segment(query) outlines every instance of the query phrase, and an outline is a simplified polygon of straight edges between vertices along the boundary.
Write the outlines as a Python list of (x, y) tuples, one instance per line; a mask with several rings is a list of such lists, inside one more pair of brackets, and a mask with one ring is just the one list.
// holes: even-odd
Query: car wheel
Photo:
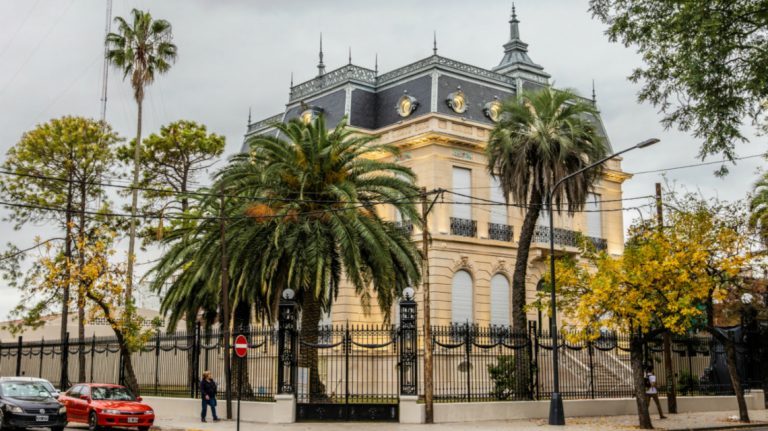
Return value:
[(65, 428), (63, 427), (51, 427), (51, 431), (64, 431)]
[(96, 414), (94, 410), (89, 414), (88, 427), (89, 431), (96, 431), (101, 429), (101, 428), (98, 424), (98, 419)]
[(138, 427), (138, 430), (141, 431), (149, 431), (150, 427), (146, 426), (141, 426), (143, 427)]

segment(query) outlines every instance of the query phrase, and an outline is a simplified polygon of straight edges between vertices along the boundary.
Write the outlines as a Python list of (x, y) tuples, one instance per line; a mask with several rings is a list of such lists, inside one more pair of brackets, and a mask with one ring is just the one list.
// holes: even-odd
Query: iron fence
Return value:
[[(283, 315), (280, 326), (247, 327), (240, 331), (248, 340), (248, 356), (242, 361), (233, 361), (232, 398), (241, 390), (243, 400), (272, 400), (277, 393), (294, 393), (299, 404), (324, 404), (324, 411), (343, 416), (363, 404), (370, 411), (382, 408), (377, 414), (392, 415), (386, 406), (396, 404), (399, 395), (424, 395), (424, 336), (415, 323), (415, 303), (411, 302), (410, 308), (401, 313), (400, 325), (372, 326), (340, 325), (322, 327), (313, 332), (304, 333)], [(555, 339), (532, 323), (527, 331), (516, 331), (508, 327), (464, 324), (432, 327), (434, 398), (436, 402), (451, 402), (548, 399), (552, 391), (552, 348), (556, 342), (560, 353), (560, 390), (565, 399), (630, 397), (634, 395), (628, 335), (605, 332), (590, 341), (571, 342), (571, 337), (561, 334)], [(222, 394), (226, 392), (224, 340), (230, 333), (198, 327), (194, 332), (156, 333), (131, 358), (142, 394), (175, 397), (199, 397), (198, 383), (203, 371), (211, 370)], [(122, 381), (123, 358), (116, 339), (112, 337), (57, 341), (47, 340), (26, 342), (20, 337), (16, 342), (0, 344), (0, 376), (22, 375), (41, 377), (58, 384), (64, 364), (71, 381), (117, 383)], [(723, 395), (733, 393), (728, 377), (723, 375), (725, 356), (724, 347), (709, 335), (694, 334), (672, 339), (672, 366), (679, 395)], [(765, 354), (765, 347), (758, 353), (743, 342), (764, 343), (764, 338), (742, 337), (737, 344), (738, 368), (746, 387), (758, 388), (766, 383), (763, 375), (756, 377), (750, 372)], [(644, 344), (644, 361), (655, 366), (659, 392), (666, 393), (662, 342), (660, 338)], [(295, 318), (295, 309), (285, 308), (288, 318)], [(242, 386), (237, 380), (241, 366), (243, 375)]]

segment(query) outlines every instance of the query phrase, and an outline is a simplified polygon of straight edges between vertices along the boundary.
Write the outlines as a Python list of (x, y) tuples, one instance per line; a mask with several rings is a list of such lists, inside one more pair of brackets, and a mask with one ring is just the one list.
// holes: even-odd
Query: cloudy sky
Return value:
[[(318, 34), (323, 33), (327, 70), (346, 64), (349, 47), (355, 64), (372, 67), (377, 52), (381, 73), (431, 55), (433, 29), (437, 34), (440, 55), (487, 68), (495, 66), (502, 57), (502, 45), (508, 38), (509, 1), (409, 0), (370, 1), (337, 0), (326, 2), (298, 0), (274, 1), (217, 0), (114, 0), (113, 15), (126, 16), (132, 8), (150, 9), (154, 17), (170, 20), (180, 57), (170, 72), (149, 88), (145, 111), (145, 133), (156, 132), (162, 124), (184, 118), (207, 124), (209, 130), (226, 136), (228, 155), (240, 148), (249, 108), (255, 121), (282, 111), (287, 101), (291, 71), (297, 83), (312, 78), (316, 73)], [(51, 118), (68, 114), (95, 117), (99, 116), (105, 8), (103, 0), (1, 0), (0, 5), (0, 152), (4, 153), (19, 140), (22, 133)], [(629, 173), (697, 163), (698, 141), (685, 134), (661, 129), (655, 107), (636, 103), (637, 88), (625, 78), (641, 61), (633, 50), (606, 41), (604, 26), (590, 17), (586, 0), (517, 0), (522, 39), (530, 44), (529, 55), (552, 75), (557, 87), (571, 87), (588, 96), (595, 79), (598, 104), (615, 149), (622, 149), (648, 137), (662, 138), (662, 144), (627, 154), (622, 165)], [(757, 157), (739, 162), (724, 179), (712, 175), (718, 165), (668, 171), (667, 179), (689, 189), (726, 199), (741, 199), (748, 191), (763, 160)], [(118, 72), (110, 70), (107, 119), (124, 138), (135, 134), (135, 107), (129, 86)], [(663, 180), (660, 173), (637, 175), (624, 185), (625, 197), (652, 195), (655, 182)], [(4, 238), (24, 247), (33, 244), (35, 235), (46, 236), (46, 227), (30, 226), (16, 233), (6, 222), (2, 225)], [(0, 320), (17, 301), (18, 293), (0, 285)], [(741, 157), (766, 151), (764, 137), (736, 149)], [(625, 225), (638, 213), (633, 210), (625, 213)], [(150, 260), (157, 252), (138, 257), (139, 262)]]

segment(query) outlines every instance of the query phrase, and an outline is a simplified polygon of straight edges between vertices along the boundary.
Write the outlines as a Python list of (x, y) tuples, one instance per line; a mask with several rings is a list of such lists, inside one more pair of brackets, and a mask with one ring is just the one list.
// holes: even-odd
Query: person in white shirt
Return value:
[(663, 413), (658, 395), (657, 384), (657, 380), (655, 375), (653, 372), (653, 365), (646, 366), (646, 371), (644, 376), (646, 391), (646, 406), (650, 408), (650, 400), (653, 399), (654, 400), (660, 415), (660, 419), (665, 419), (666, 417)]

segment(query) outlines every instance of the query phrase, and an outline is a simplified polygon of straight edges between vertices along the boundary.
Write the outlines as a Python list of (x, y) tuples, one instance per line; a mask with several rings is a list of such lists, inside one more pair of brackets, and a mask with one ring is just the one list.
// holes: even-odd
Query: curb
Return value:
[(768, 423), (763, 422), (761, 423), (755, 423), (741, 424), (737, 423), (730, 425), (719, 425), (715, 426), (703, 427), (673, 428), (667, 429), (664, 431), (716, 431), (738, 429), (747, 429), (764, 427), (768, 427)]

